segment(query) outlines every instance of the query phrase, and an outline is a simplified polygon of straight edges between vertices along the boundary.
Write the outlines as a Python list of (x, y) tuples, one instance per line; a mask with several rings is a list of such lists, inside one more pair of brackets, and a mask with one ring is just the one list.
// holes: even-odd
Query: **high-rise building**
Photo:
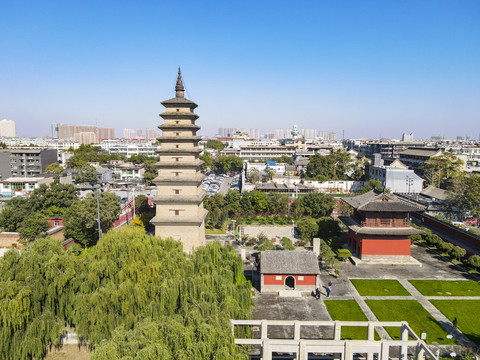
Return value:
[(330, 132), (328, 136), (328, 140), (335, 141), (336, 141), (336, 133), (332, 132)]
[(135, 129), (123, 129), (123, 137), (127, 139), (132, 139), (136, 138), (136, 133)]
[(408, 133), (403, 133), (402, 136), (402, 141), (405, 142), (412, 142), (414, 141), (414, 137), (413, 133), (407, 134)]
[(278, 139), (283, 139), (285, 138), (284, 131), (283, 129), (274, 129), (274, 138), (280, 140)]
[(115, 139), (115, 128), (109, 128), (93, 126), (85, 125), (72, 125), (58, 124), (58, 138), (73, 138), (75, 133), (88, 132), (94, 132), (98, 141), (103, 140)]
[(317, 129), (304, 129), (302, 130), (303, 134), (302, 134), (305, 139), (315, 139), (317, 136)]
[(158, 127), (163, 131), (162, 136), (157, 139), (162, 146), (156, 151), (159, 155), (159, 160), (155, 165), (158, 171), (158, 175), (153, 181), (157, 187), (157, 194), (153, 201), (156, 206), (156, 215), (150, 222), (155, 225), (155, 235), (164, 238), (171, 237), (182, 241), (185, 251), (191, 251), (195, 248), (203, 245), (205, 240), (205, 227), (204, 222), (207, 212), (203, 206), (204, 191), (202, 190), (201, 183), (205, 176), (199, 171), (202, 161), (198, 158), (201, 150), (197, 145), (201, 139), (196, 134), (200, 127), (194, 123), (198, 117), (193, 111), (198, 105), (184, 97), (184, 88), (181, 74), (179, 69), (176, 87), (176, 97), (162, 102), (166, 109), (160, 115), (165, 122)]
[(11, 120), (4, 119), (0, 121), (0, 137), (16, 137), (15, 128), (15, 121)]
[(52, 123), (51, 126), (52, 135), (52, 139), (58, 139), (59, 137), (59, 123)]
[(145, 129), (145, 136), (146, 140), (152, 140), (158, 138), (160, 135), (159, 131), (157, 129), (153, 128), (149, 128)]
[(258, 128), (250, 128), (249, 133), (249, 137), (252, 139), (259, 140), (260, 137), (260, 133)]
[(82, 145), (97, 144), (98, 140), (95, 133), (93, 132), (76, 132), (78, 133), (74, 133), (73, 140), (78, 143)]

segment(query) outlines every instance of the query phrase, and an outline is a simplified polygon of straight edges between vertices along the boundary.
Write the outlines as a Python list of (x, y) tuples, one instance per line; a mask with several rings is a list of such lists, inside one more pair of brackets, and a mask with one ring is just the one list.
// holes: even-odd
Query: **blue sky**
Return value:
[(330, 0), (302, 1), (46, 1), (0, 0), (0, 118), (16, 120), (17, 134), (21, 136), (50, 136), (50, 124), (54, 122), (115, 127), (120, 137), (124, 128), (152, 128), (160, 124), (161, 101), (173, 97), (177, 68), (181, 66), (188, 97), (198, 103), (200, 135), (215, 135), (219, 127), (259, 128), (263, 132), (298, 124), (299, 128), (315, 128), (327, 132), (336, 132), (339, 139), (344, 129), (346, 138), (400, 138), (403, 132), (413, 132), (418, 140), (437, 134), (452, 138), (462, 134), (478, 139), (480, 130), (480, 0), (389, 1), (377, 0), (334, 1)]

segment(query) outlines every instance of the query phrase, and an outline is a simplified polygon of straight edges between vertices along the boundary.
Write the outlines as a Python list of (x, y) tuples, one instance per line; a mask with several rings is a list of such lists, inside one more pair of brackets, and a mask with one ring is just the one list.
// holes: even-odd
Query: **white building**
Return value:
[(389, 189), (391, 192), (401, 194), (417, 194), (421, 192), (423, 188), (423, 179), (417, 175), (399, 160), (395, 160), (390, 166), (377, 165), (371, 166), (369, 175), (370, 179), (379, 179), (383, 187)]
[(11, 120), (4, 119), (0, 121), (0, 137), (14, 137), (16, 136), (15, 129), (15, 121)]

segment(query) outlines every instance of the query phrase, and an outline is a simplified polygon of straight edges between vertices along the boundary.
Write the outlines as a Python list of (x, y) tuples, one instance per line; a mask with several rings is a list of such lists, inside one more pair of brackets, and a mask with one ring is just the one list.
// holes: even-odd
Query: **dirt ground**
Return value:
[(65, 345), (59, 350), (52, 349), (52, 351), (47, 354), (45, 360), (90, 360), (90, 352), (86, 346), (82, 346), (79, 351), (78, 345)]

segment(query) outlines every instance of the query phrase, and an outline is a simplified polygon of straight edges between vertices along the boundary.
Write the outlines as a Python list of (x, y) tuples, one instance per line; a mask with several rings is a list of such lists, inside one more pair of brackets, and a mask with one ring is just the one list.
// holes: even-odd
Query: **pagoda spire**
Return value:
[(181, 72), (180, 66), (178, 70), (178, 75), (175, 89), (176, 91), (176, 97), (179, 98), (184, 98), (184, 89)]

